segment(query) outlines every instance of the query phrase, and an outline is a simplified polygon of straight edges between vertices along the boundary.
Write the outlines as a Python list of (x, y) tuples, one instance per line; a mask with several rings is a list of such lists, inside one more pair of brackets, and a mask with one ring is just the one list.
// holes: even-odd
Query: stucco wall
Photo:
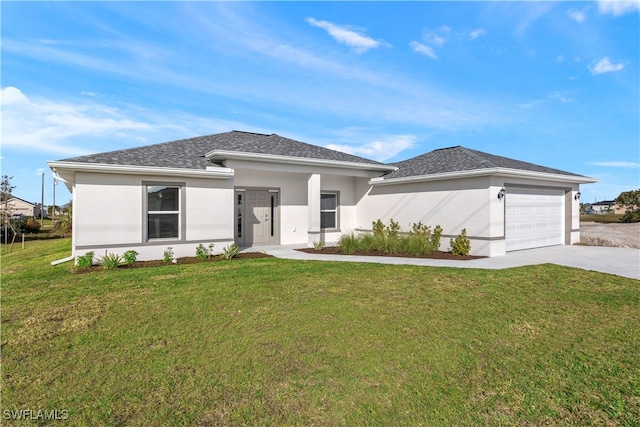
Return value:
[[(74, 256), (81, 255), (93, 249), (97, 258), (103, 256), (105, 252), (122, 254), (126, 250), (132, 249), (139, 252), (138, 260), (160, 259), (167, 248), (172, 246), (175, 257), (194, 256), (196, 246), (200, 243), (206, 244), (215, 243), (215, 252), (221, 252), (223, 247), (233, 242), (233, 197), (232, 180), (146, 176), (91, 173), (77, 173), (74, 191)], [(144, 204), (147, 183), (183, 184), (182, 208), (181, 212), (183, 225), (180, 239), (174, 239), (146, 241), (145, 231), (146, 215)]]
[[(447, 250), (449, 246), (449, 238), (458, 235), (464, 227), (472, 244), (472, 253), (488, 255), (488, 241), (481, 239), (489, 239), (495, 231), (490, 220), (490, 208), (499, 209), (490, 197), (489, 178), (476, 178), (377, 186), (371, 187), (357, 205), (356, 223), (359, 228), (369, 230), (373, 221), (380, 219), (388, 225), (390, 218), (398, 222), (404, 231), (410, 230), (411, 224), (421, 222), (432, 227), (439, 225), (443, 228), (443, 237), (441, 241), (441, 250)], [(358, 183), (361, 191), (367, 184)]]

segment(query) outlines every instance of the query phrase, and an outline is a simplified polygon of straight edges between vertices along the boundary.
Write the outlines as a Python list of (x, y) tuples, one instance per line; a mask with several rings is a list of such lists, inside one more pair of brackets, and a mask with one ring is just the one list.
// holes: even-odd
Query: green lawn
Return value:
[(48, 262), (69, 255), (69, 240), (28, 242), (27, 248), (2, 256), (2, 399), (3, 419), (8, 410), (67, 411), (66, 425), (330, 425), (640, 425), (640, 281), (552, 265), (533, 266), (500, 271), (326, 262), (303, 262), (269, 258), (75, 274), (70, 264), (51, 267)]

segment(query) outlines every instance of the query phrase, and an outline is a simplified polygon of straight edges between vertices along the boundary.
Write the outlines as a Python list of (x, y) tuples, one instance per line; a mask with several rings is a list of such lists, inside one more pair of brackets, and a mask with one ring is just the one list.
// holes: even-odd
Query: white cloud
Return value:
[(486, 32), (484, 29), (480, 28), (474, 30), (469, 33), (469, 37), (473, 40), (474, 40), (486, 34)]
[(640, 10), (640, 0), (632, 0), (628, 1), (622, 0), (599, 0), (598, 3), (598, 7), (599, 13), (604, 14), (611, 14), (614, 16), (620, 16), (628, 13), (632, 13)]
[(126, 139), (135, 139), (132, 135), (151, 134), (155, 131), (172, 127), (157, 123), (129, 118), (126, 112), (96, 104), (73, 104), (41, 99), (29, 99), (20, 89), (13, 87), (1, 88), (2, 112), (2, 147), (12, 147), (18, 149), (42, 151), (66, 155), (76, 155), (90, 152), (89, 141), (103, 138), (116, 139), (122, 133)]
[(564, 56), (563, 55), (559, 55), (555, 58), (556, 62), (564, 62), (565, 60)]
[(433, 59), (437, 59), (437, 56), (431, 47), (425, 45), (421, 43), (414, 41), (410, 42), (410, 46), (415, 52), (423, 54)]
[(610, 72), (614, 72), (621, 71), (624, 67), (624, 63), (613, 64), (608, 57), (604, 57), (597, 63), (592, 67), (590, 66), (588, 67), (592, 74), (596, 75)]
[(609, 167), (622, 168), (636, 168), (640, 167), (640, 163), (636, 162), (620, 161), (606, 161), (602, 162), (595, 162), (589, 163), (590, 165), (597, 166)]
[(579, 23), (581, 23), (586, 20), (586, 16), (585, 12), (577, 10), (571, 9), (567, 10), (567, 15), (572, 19)]
[(439, 47), (443, 46), (446, 41), (446, 39), (435, 34), (433, 34), (427, 33), (429, 34), (425, 34), (423, 38), (425, 42), (426, 42), (435, 46), (439, 46)]
[(306, 22), (316, 27), (326, 30), (328, 34), (340, 43), (342, 43), (354, 49), (355, 53), (363, 53), (370, 49), (389, 45), (385, 42), (380, 40), (375, 40), (348, 27), (344, 26), (340, 26), (327, 21), (320, 21), (313, 18), (307, 18)]
[(412, 148), (418, 139), (413, 135), (393, 135), (385, 138), (356, 146), (351, 145), (331, 144), (327, 145), (326, 148), (379, 161), (383, 162), (394, 157), (403, 151)]
[(28, 98), (18, 89), (14, 87), (7, 87), (0, 90), (0, 105), (4, 106), (5, 108), (12, 105), (29, 104)]

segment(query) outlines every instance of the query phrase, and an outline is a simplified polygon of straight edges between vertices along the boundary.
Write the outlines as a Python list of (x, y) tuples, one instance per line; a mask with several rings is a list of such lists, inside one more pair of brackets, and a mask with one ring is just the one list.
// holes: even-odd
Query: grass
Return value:
[(588, 215), (580, 215), (580, 222), (588, 222), (609, 223), (619, 223), (621, 218), (622, 218), (623, 214), (592, 214)]
[(2, 256), (2, 410), (67, 410), (69, 425), (426, 425), (638, 425), (640, 414), (640, 281), (553, 265), (532, 266), (499, 271), (329, 262), (304, 262), (269, 258), (136, 269), (75, 273), (69, 264), (50, 267), (49, 262), (69, 255), (69, 240), (30, 241), (26, 249)]

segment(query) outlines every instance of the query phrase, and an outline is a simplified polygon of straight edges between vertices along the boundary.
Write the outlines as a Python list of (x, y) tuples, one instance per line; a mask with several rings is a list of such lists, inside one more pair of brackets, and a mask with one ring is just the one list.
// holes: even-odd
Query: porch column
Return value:
[(308, 195), (307, 199), (308, 211), (308, 247), (313, 247), (313, 241), (319, 241), (321, 237), (320, 233), (321, 229), (320, 213), (321, 189), (321, 174), (310, 174), (308, 180)]

